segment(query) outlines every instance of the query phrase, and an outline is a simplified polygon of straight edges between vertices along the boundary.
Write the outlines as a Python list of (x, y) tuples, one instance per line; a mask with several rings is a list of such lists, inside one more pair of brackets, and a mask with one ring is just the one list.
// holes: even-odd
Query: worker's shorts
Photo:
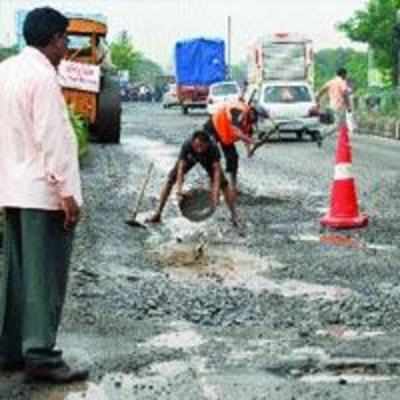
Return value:
[(237, 175), (238, 170), (239, 166), (239, 157), (235, 144), (229, 145), (225, 145), (222, 143), (220, 143), (221, 149), (224, 155), (224, 156), (226, 163), (226, 172), (232, 174)]
[(227, 145), (222, 142), (219, 137), (211, 119), (209, 119), (204, 126), (204, 130), (219, 144), (224, 155), (225, 161), (225, 166), (226, 172), (232, 174), (236, 176), (238, 172), (239, 164), (239, 155), (236, 148), (235, 144)]
[[(170, 185), (174, 185), (177, 181), (178, 169), (179, 162), (177, 162), (174, 167), (170, 172), (168, 176), (168, 182)], [(213, 180), (213, 171), (211, 166), (200, 164), (202, 167), (207, 173), (211, 181)], [(223, 191), (228, 185), (228, 182), (223, 172), (221, 170), (221, 181), (220, 186)], [(197, 164), (195, 163), (191, 163), (185, 162), (184, 175), (185, 175)]]

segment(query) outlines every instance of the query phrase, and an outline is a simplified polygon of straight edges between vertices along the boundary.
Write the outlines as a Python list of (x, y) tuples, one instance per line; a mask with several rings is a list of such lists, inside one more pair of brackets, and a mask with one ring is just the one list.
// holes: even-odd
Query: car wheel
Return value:
[(303, 132), (297, 132), (297, 134), (296, 135), (298, 140), (301, 141), (303, 140)]

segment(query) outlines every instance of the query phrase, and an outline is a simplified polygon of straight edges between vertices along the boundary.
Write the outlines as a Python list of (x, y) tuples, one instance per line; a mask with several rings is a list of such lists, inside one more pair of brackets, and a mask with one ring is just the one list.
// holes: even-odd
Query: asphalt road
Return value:
[[(177, 156), (180, 143), (207, 119), (202, 113), (184, 116), (177, 110), (162, 110), (159, 105), (129, 104), (124, 109), (122, 144), (118, 146), (93, 145), (82, 170), (86, 205), (83, 220), (78, 230), (69, 291), (59, 343), (70, 362), (88, 365), (93, 373), (88, 385), (58, 388), (23, 384), (23, 374), (0, 376), (0, 398), (9, 399), (193, 399), (247, 400), (252, 399), (292, 400), (331, 399), (398, 399), (400, 395), (400, 354), (399, 335), (400, 315), (399, 234), (400, 176), (398, 170), (399, 142), (355, 135), (352, 139), (354, 167), (361, 207), (370, 217), (370, 226), (364, 230), (335, 234), (321, 231), (319, 221), (329, 205), (329, 194), (334, 168), (335, 138), (328, 139), (320, 150), (313, 142), (289, 140), (274, 141), (248, 160), (241, 151), (239, 212), (245, 227), (238, 232), (231, 226), (227, 209), (221, 204), (213, 218), (202, 224), (191, 224), (181, 217), (173, 199), (166, 211), (163, 225), (145, 230), (128, 227), (124, 222), (134, 204), (149, 162), (155, 162), (155, 169), (145, 196), (141, 221), (155, 207), (160, 188)], [(207, 177), (197, 168), (187, 178), (187, 185), (207, 185)]]

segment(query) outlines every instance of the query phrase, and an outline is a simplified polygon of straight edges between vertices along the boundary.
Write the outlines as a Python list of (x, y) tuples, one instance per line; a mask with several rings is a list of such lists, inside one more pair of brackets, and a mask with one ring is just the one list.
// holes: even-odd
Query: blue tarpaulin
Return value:
[(175, 63), (177, 84), (184, 85), (210, 85), (224, 80), (226, 71), (225, 54), (225, 44), (223, 40), (217, 39), (198, 38), (190, 40), (182, 41), (177, 42), (175, 48)]

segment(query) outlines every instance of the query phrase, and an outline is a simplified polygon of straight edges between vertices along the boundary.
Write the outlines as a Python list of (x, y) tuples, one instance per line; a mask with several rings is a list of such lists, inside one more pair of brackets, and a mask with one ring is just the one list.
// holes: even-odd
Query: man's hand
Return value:
[(73, 196), (68, 196), (70, 197), (66, 197), (61, 200), (61, 207), (65, 215), (64, 224), (65, 231), (66, 230), (71, 230), (76, 226), (79, 221), (80, 213), (80, 209)]

